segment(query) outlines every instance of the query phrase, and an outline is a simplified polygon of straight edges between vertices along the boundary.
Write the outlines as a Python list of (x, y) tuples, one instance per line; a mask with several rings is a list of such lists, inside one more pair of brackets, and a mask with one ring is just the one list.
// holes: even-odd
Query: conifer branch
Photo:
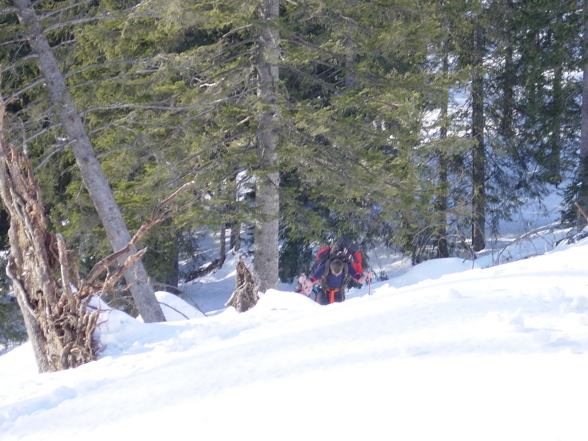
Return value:
[(86, 5), (92, 3), (93, 0), (85, 0), (71, 4), (65, 6), (54, 10), (48, 11), (41, 15), (39, 15), (39, 18), (42, 19), (48, 18), (54, 15), (68, 11), (77, 7), (80, 6)]

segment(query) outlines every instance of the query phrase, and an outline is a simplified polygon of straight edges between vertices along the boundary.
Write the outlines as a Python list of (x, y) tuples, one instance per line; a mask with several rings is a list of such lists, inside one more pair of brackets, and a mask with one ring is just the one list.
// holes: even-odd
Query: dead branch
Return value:
[(163, 302), (159, 302), (160, 304), (165, 306), (169, 308), (182, 316), (186, 319), (189, 319), (189, 317), (177, 309), (168, 304)]
[(127, 257), (127, 258), (123, 264), (114, 274), (107, 278), (103, 285), (101, 289), (102, 292), (108, 292), (113, 290), (114, 286), (123, 276), (125, 272), (132, 264), (141, 259), (146, 252), (148, 248), (145, 248)]
[[(96, 264), (89, 273), (85, 280), (86, 283), (91, 284), (120, 257), (130, 252), (136, 245), (153, 226), (165, 220), (171, 216), (174, 211), (168, 210), (160, 214), (164, 207), (176, 198), (183, 191), (195, 184), (195, 181), (190, 181), (182, 186), (156, 206), (150, 219), (140, 227), (126, 247), (116, 252), (111, 254)], [(127, 267), (135, 261), (139, 260), (146, 251), (146, 249), (135, 254), (136, 258), (128, 263), (124, 262)], [(112, 283), (113, 286), (117, 280)], [(122, 277), (122, 273), (119, 278)]]
[(576, 203), (575, 201), (575, 206), (576, 206), (578, 210), (584, 218), (588, 224), (588, 216), (585, 212), (580, 206), (577, 201)]

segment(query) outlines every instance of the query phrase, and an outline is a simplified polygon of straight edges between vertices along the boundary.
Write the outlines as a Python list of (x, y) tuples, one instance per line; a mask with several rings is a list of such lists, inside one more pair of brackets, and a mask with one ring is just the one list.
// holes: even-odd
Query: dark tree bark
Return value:
[(226, 230), (227, 226), (226, 224), (222, 224), (220, 228), (219, 241), (219, 257), (220, 266), (221, 268), (226, 259)]
[(485, 166), (486, 157), (485, 150), (484, 129), (485, 125), (484, 110), (484, 82), (483, 73), (484, 33), (482, 28), (478, 27), (474, 32), (474, 40), (476, 56), (474, 77), (472, 81), (472, 136), (474, 140), (473, 153), (473, 161), (472, 182), (473, 186), (472, 215), (472, 246), (474, 251), (480, 251), (485, 248), (486, 198), (485, 181), (486, 177)]
[(229, 247), (231, 252), (235, 254), (240, 250), (241, 246), (241, 239), (240, 235), (241, 231), (241, 223), (238, 222), (231, 224), (230, 243)]
[[(447, 153), (442, 149), (438, 150), (439, 172), (439, 181), (435, 206), (435, 210), (439, 213), (438, 218), (438, 224), (436, 228), (436, 234), (437, 257), (443, 258), (449, 256), (449, 251), (447, 235), (447, 220), (446, 213), (448, 208), (449, 192), (449, 184), (448, 180), (449, 172), (449, 167)], [(442, 143), (446, 142), (448, 135), (447, 123), (448, 119), (449, 99), (449, 93), (442, 102), (441, 109), (441, 119), (440, 138)], [(442, 73), (449, 73), (449, 58), (447, 48), (447, 41), (442, 43)]]

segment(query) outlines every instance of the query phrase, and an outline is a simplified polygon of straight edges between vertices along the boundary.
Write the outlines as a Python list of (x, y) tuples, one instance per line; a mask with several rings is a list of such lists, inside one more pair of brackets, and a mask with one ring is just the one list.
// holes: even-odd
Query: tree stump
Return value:
[(259, 298), (258, 295), (258, 287), (250, 271), (241, 257), (236, 267), (236, 289), (232, 294), (225, 306), (233, 306), (240, 313), (248, 310), (255, 306)]

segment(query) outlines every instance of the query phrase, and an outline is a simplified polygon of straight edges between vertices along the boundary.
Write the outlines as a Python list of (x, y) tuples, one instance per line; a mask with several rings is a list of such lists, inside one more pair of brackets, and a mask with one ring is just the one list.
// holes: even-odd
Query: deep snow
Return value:
[[(29, 344), (0, 357), (0, 441), (175, 439), (227, 440), (236, 437), (246, 440), (503, 440), (587, 440), (588, 380), (588, 238), (572, 245), (552, 246), (565, 232), (543, 232), (512, 243), (501, 255), (501, 261), (514, 261), (496, 266), (497, 252), (484, 254), (474, 262), (454, 258), (430, 261), (403, 273), (393, 274), (400, 264), (382, 252), (371, 260), (396, 277), (370, 286), (351, 291), (344, 303), (323, 307), (296, 293), (273, 290), (262, 296), (257, 306), (243, 314), (222, 307), (234, 288), (234, 257), (222, 270), (184, 288), (208, 315), (204, 316), (177, 298), (160, 292), (161, 300), (173, 307), (177, 321), (147, 325), (119, 311), (105, 311), (98, 335), (104, 346), (100, 359), (74, 370), (38, 375)], [(541, 253), (546, 254), (521, 260), (517, 258)], [(186, 320), (177, 310), (195, 317)]]

